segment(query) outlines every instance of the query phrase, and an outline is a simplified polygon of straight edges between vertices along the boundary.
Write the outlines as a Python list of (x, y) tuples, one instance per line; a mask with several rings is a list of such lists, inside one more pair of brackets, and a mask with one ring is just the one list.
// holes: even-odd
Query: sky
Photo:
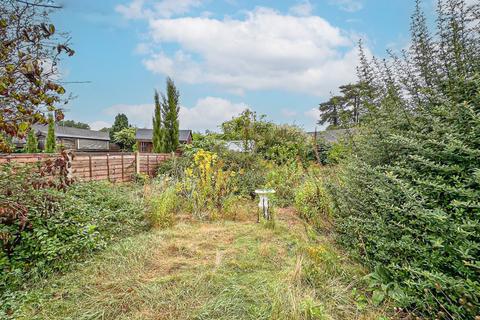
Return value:
[[(383, 58), (386, 49), (400, 50), (408, 45), (410, 16), (414, 8), (414, 0), (265, 0), (259, 1), (215, 0), (59, 0), (65, 8), (53, 14), (52, 19), (58, 30), (68, 32), (76, 55), (62, 59), (60, 70), (63, 81), (89, 83), (66, 83), (65, 88), (75, 97), (66, 106), (66, 118), (88, 123), (94, 129), (111, 126), (116, 114), (125, 112), (131, 124), (141, 128), (151, 128), (154, 89), (164, 92), (167, 75), (173, 79), (180, 93), (180, 128), (198, 131), (217, 130), (219, 124), (249, 108), (277, 123), (296, 124), (309, 131), (317, 127), (318, 105), (337, 92), (339, 85), (356, 81), (356, 66), (358, 61), (357, 42), (361, 38), (369, 54)], [(427, 12), (432, 10), (432, 0), (424, 3)]]

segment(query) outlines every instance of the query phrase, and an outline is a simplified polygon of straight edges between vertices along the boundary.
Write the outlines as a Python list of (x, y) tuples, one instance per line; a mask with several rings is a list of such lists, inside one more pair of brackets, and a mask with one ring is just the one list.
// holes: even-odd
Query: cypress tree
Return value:
[(153, 139), (152, 137), (153, 145), (153, 152), (160, 153), (165, 151), (164, 138), (164, 125), (162, 119), (162, 106), (160, 102), (159, 93), (155, 90), (154, 98), (155, 104), (154, 116), (152, 120), (153, 124)]
[(54, 153), (56, 145), (54, 127), (54, 120), (52, 115), (49, 115), (48, 127), (47, 138), (46, 136), (45, 152), (48, 153)]
[(35, 134), (35, 130), (31, 128), (27, 136), (26, 144), (24, 150), (27, 153), (35, 153), (39, 152), (38, 145), (38, 140)]
[(167, 84), (166, 92), (167, 90), (167, 97), (162, 95), (163, 104), (162, 109), (164, 123), (165, 129), (164, 144), (165, 152), (173, 152), (177, 150), (179, 143), (179, 122), (178, 118), (179, 108), (178, 104), (180, 95), (172, 79), (168, 77), (166, 82)]

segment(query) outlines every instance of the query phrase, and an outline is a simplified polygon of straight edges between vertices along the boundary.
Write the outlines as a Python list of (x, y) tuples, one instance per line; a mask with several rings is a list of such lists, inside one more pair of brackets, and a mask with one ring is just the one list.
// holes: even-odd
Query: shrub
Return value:
[(471, 27), (479, 23), (478, 7), (468, 7), (464, 1), (448, 0), (439, 3), (437, 21), (439, 28), (437, 35), (430, 34), (419, 4), (412, 20), (412, 46), (402, 57), (395, 57), (395, 63), (368, 63), (362, 55), (361, 77), (369, 86), (366, 99), (368, 111), (363, 117), (362, 135), (355, 142), (354, 154), (347, 158), (347, 165), (340, 171), (340, 183), (333, 188), (340, 241), (349, 247), (373, 270), (371, 279), (377, 301), (388, 295), (400, 305), (428, 318), (449, 319), (478, 319), (480, 312), (480, 221), (480, 107), (480, 35), (477, 28)]
[(235, 176), (231, 177), (232, 182), (235, 186), (235, 193), (240, 196), (254, 198), (255, 196), (254, 190), (265, 186), (268, 167), (267, 162), (260, 157), (258, 154), (237, 152), (229, 151), (231, 152), (223, 152), (220, 156), (227, 170), (235, 172)]
[(127, 187), (117, 186), (102, 182), (80, 183), (69, 186), (59, 182), (59, 179), (47, 174), (36, 166), (26, 166), (16, 167), (8, 165), (0, 167), (0, 233), (2, 238), (0, 256), (0, 294), (21, 287), (28, 279), (38, 276), (44, 276), (56, 270), (63, 270), (73, 261), (80, 259), (85, 254), (104, 247), (107, 242), (132, 234), (147, 227), (143, 214), (143, 206), (140, 200), (127, 196)]
[(284, 165), (272, 167), (267, 174), (266, 183), (266, 187), (274, 189), (276, 191), (275, 196), (275, 203), (282, 208), (294, 204), (295, 196), (295, 190), (302, 182), (304, 170), (300, 163), (294, 162), (289, 163)]
[(327, 154), (326, 161), (329, 164), (337, 164), (341, 162), (341, 160), (345, 159), (347, 155), (348, 151), (348, 148), (344, 142), (338, 142), (333, 144), (332, 144)]
[(295, 206), (301, 217), (304, 219), (316, 229), (322, 229), (329, 226), (325, 224), (330, 221), (332, 212), (331, 211), (331, 200), (321, 180), (311, 178), (307, 178), (295, 191)]

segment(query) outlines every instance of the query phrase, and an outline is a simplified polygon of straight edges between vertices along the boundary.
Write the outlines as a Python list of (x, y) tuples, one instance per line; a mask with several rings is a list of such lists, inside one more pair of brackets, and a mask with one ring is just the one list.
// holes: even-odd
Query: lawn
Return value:
[(360, 266), (347, 259), (343, 253), (337, 249), (328, 235), (315, 233), (299, 219), (292, 209), (280, 209), (275, 227), (254, 223), (254, 214), (243, 221), (224, 221), (204, 223), (185, 220), (166, 230), (155, 230), (122, 240), (115, 244), (74, 270), (39, 284), (27, 293), (18, 310), (17, 319), (384, 319), (386, 306), (381, 309), (372, 306), (364, 294), (359, 294), (365, 272)]

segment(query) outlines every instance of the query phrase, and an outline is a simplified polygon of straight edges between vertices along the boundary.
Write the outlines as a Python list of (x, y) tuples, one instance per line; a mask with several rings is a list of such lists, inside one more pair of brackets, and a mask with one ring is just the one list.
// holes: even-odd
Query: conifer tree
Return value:
[(475, 319), (480, 313), (479, 303), (480, 299), (480, 232), (479, 214), (480, 184), (480, 47), (480, 4), (469, 5), (465, 0), (438, 1), (436, 33), (431, 31), (419, 0), (411, 20), (411, 47), (397, 55), (391, 52), (388, 60), (367, 59), (362, 51), (359, 78), (366, 86), (364, 98), (367, 107), (354, 147), (339, 175), (340, 185), (330, 187), (335, 205), (339, 238), (343, 243), (357, 252), (371, 269), (376, 288), (373, 295), (381, 300), (387, 296), (403, 307), (427, 319)]
[(38, 141), (37, 137), (33, 128), (31, 128), (27, 136), (26, 142), (24, 150), (27, 153), (37, 153), (39, 152), (38, 145)]
[(329, 122), (329, 129), (336, 128), (340, 126), (340, 115), (344, 108), (343, 107), (344, 102), (343, 97), (339, 96), (332, 96), (328, 101), (324, 102), (319, 105), (319, 109), (321, 114), (318, 123), (322, 125)]
[(165, 129), (164, 142), (164, 148), (165, 152), (173, 152), (177, 150), (179, 143), (179, 122), (178, 118), (179, 108), (179, 91), (177, 90), (173, 81), (171, 78), (167, 78), (166, 85), (166, 97), (162, 95), (163, 104), (162, 105), (162, 113), (164, 124)]
[(53, 153), (55, 152), (56, 144), (54, 126), (55, 122), (53, 117), (50, 113), (48, 123), (48, 129), (46, 139), (45, 148), (45, 152), (48, 153)]
[(153, 152), (158, 153), (165, 152), (165, 132), (164, 125), (162, 117), (162, 106), (160, 100), (159, 93), (155, 90), (154, 98), (155, 106), (154, 112), (154, 116), (152, 120), (153, 124), (153, 139), (152, 137), (153, 145)]

